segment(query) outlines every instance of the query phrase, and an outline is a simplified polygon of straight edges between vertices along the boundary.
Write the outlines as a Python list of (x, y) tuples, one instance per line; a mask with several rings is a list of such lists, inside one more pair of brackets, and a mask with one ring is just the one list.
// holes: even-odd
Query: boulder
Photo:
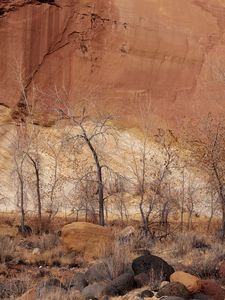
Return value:
[(104, 281), (111, 281), (110, 271), (109, 270), (107, 265), (103, 262), (98, 262), (96, 263), (95, 263), (89, 267), (85, 274), (85, 280), (90, 284), (97, 282)]
[(154, 294), (152, 291), (148, 290), (145, 290), (141, 292), (140, 297), (144, 299), (145, 298), (151, 298), (155, 295)]
[(197, 277), (185, 272), (179, 271), (175, 271), (170, 277), (170, 281), (173, 282), (179, 282), (183, 284), (189, 291), (189, 292), (194, 293), (200, 292), (201, 288), (201, 282), (200, 278)]
[(103, 291), (107, 285), (107, 283), (105, 282), (97, 282), (99, 283), (94, 283), (85, 287), (82, 292), (82, 295), (86, 298), (90, 299), (91, 298), (99, 298), (104, 295), (103, 292)]
[(67, 287), (71, 289), (72, 287), (75, 290), (82, 291), (87, 285), (88, 287), (88, 283), (85, 278), (85, 274), (80, 272), (76, 273), (75, 273), (71, 279), (70, 279), (66, 285)]
[(134, 276), (129, 273), (124, 273), (113, 280), (113, 281), (109, 283), (103, 291), (103, 294), (106, 295), (111, 296), (124, 295), (128, 292), (132, 290), (134, 287)]
[(206, 295), (202, 293), (197, 293), (192, 295), (192, 299), (199, 300), (212, 300), (214, 299), (210, 296)]
[(174, 269), (165, 261), (161, 258), (153, 255), (143, 255), (133, 260), (132, 267), (135, 275), (137, 275), (141, 273), (149, 273), (153, 279), (160, 279), (161, 281), (165, 280), (169, 280), (171, 274), (174, 273)]
[(189, 291), (187, 289), (182, 283), (176, 282), (171, 282), (164, 286), (165, 287), (160, 288), (159, 292), (157, 293), (157, 297), (159, 298), (165, 296), (174, 296), (183, 298), (186, 300), (188, 300), (189, 299), (191, 295)]
[(140, 287), (147, 286), (149, 284), (150, 280), (149, 274), (145, 273), (141, 273), (139, 274), (134, 277), (135, 285), (138, 288), (142, 288)]
[(96, 258), (100, 257), (103, 251), (110, 250), (114, 237), (110, 229), (97, 225), (89, 223), (83, 222), (77, 222), (66, 225), (62, 229), (62, 240), (65, 247), (69, 250), (75, 251), (81, 253), (85, 256), (89, 258)]
[(201, 280), (201, 290), (203, 294), (210, 296), (215, 300), (224, 300), (225, 296), (225, 290), (223, 290), (219, 284), (214, 280)]

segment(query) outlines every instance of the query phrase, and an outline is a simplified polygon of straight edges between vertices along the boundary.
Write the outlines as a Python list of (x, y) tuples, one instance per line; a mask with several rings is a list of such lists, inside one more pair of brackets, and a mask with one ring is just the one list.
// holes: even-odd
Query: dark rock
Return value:
[(134, 277), (135, 285), (138, 288), (140, 288), (149, 284), (150, 281), (149, 274), (145, 273), (141, 273), (139, 274)]
[(197, 294), (193, 294), (192, 297), (193, 299), (198, 300), (213, 300), (213, 297), (206, 295), (202, 293), (195, 293)]
[(157, 297), (159, 298), (165, 296), (174, 296), (183, 298), (187, 300), (190, 298), (190, 293), (184, 285), (180, 283), (176, 282), (171, 282), (161, 288), (160, 289), (158, 293), (157, 292)]
[(17, 225), (18, 233), (23, 234), (21, 235), (27, 236), (32, 234), (32, 230), (30, 226), (26, 225), (22, 226), (21, 225)]
[(85, 274), (85, 280), (90, 284), (97, 282), (108, 280), (109, 282), (111, 279), (110, 272), (107, 265), (103, 262), (102, 262), (94, 264), (90, 267), (89, 268)]
[(132, 290), (134, 286), (134, 277), (129, 273), (125, 273), (116, 278), (110, 283), (109, 283), (103, 291), (103, 295), (114, 296), (120, 295), (124, 295), (128, 292)]
[(94, 283), (85, 287), (82, 291), (82, 295), (86, 298), (90, 299), (91, 298), (100, 298), (103, 294), (103, 290), (106, 288), (107, 284), (106, 282), (97, 282), (99, 283)]
[(71, 279), (70, 279), (66, 285), (69, 288), (73, 288), (77, 290), (82, 291), (87, 285), (88, 287), (88, 283), (85, 278), (85, 275), (86, 274), (78, 272), (80, 273), (75, 273)]
[(55, 1), (56, 0), (36, 0), (41, 3), (53, 4)]
[(135, 259), (132, 264), (132, 267), (135, 275), (137, 275), (141, 273), (150, 273), (152, 279), (160, 279), (161, 281), (165, 280), (169, 280), (170, 276), (175, 270), (165, 261), (159, 257), (151, 255), (144, 255)]
[(141, 292), (140, 297), (143, 298), (149, 297), (150, 298), (154, 296), (154, 293), (152, 291), (148, 290), (145, 290)]

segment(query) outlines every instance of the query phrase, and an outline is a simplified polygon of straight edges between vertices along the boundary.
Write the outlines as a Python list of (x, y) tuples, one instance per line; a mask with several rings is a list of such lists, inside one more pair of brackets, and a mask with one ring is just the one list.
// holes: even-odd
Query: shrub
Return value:
[(206, 238), (203, 236), (199, 237), (199, 236), (197, 233), (193, 232), (182, 232), (178, 234), (177, 234), (175, 238), (174, 245), (174, 255), (177, 256), (183, 256), (187, 254), (196, 248), (201, 249), (206, 249), (210, 248), (210, 245), (206, 242)]
[(124, 273), (129, 269), (131, 258), (131, 251), (130, 246), (129, 244), (125, 245), (121, 243), (118, 241), (116, 241), (113, 246), (110, 254), (106, 253), (104, 258), (102, 260), (105, 264), (107, 268), (109, 271), (111, 279), (113, 279)]
[(39, 242), (38, 245), (39, 243), (39, 248), (43, 251), (44, 251), (56, 248), (59, 244), (59, 236), (57, 234), (51, 233), (53, 234), (44, 234), (40, 236)]
[(15, 240), (12, 237), (8, 236), (0, 236), (0, 261), (1, 263), (5, 263), (12, 260), (14, 257), (15, 256), (16, 244)]
[(215, 242), (208, 251), (204, 253), (200, 252), (196, 253), (193, 253), (193, 261), (190, 270), (193, 274), (198, 276), (202, 278), (217, 277), (217, 270), (219, 263), (225, 259), (225, 250), (223, 245), (218, 242)]

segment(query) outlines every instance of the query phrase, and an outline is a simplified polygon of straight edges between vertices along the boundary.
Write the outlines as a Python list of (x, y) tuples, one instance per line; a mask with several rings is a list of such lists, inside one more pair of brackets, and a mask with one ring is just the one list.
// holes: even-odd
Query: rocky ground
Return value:
[(60, 232), (45, 234), (39, 237), (33, 234), (25, 236), (20, 235), (14, 227), (5, 225), (4, 229), (5, 235), (0, 230), (0, 299), (18, 299), (22, 300), (45, 299), (117, 299), (162, 299), (172, 300), (193, 299), (208, 300), (212, 299), (221, 300), (225, 299), (225, 291), (223, 287), (225, 283), (225, 251), (223, 246), (218, 240), (193, 232), (179, 233), (174, 237), (160, 242), (149, 239), (142, 235), (138, 229), (131, 226), (124, 229), (109, 227), (105, 228), (89, 223), (78, 222), (64, 226)]

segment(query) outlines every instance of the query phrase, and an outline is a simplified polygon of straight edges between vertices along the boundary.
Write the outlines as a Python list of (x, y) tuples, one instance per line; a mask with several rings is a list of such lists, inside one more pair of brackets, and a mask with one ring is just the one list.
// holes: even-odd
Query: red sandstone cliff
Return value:
[(58, 0), (54, 1), (16, 0), (0, 0), (0, 102), (15, 108), (21, 98), (21, 86), (26, 87), (25, 91), (31, 99), (33, 87), (40, 92), (37, 101), (42, 113), (47, 111), (54, 90), (63, 88), (69, 95), (70, 101), (76, 102), (81, 99), (88, 99), (97, 109), (106, 110), (118, 114), (131, 124), (135, 124), (139, 118), (138, 107), (141, 101), (149, 102), (152, 114), (156, 120), (175, 124), (187, 119), (199, 116), (210, 111), (218, 113), (224, 111), (225, 93), (225, 85), (220, 80), (220, 72), (225, 66), (225, 1), (221, 0)]

